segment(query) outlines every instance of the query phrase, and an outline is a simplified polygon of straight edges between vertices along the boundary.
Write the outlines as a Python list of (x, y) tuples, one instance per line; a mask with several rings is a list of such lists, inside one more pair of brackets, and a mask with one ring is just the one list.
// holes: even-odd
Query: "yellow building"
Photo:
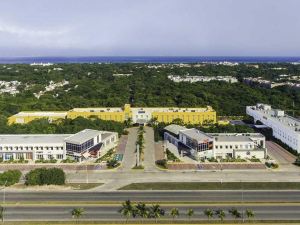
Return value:
[(176, 119), (178, 119), (182, 120), (184, 124), (197, 124), (212, 123), (216, 123), (216, 112), (210, 107), (206, 107), (208, 108), (160, 108), (154, 109), (152, 113), (152, 117), (157, 119), (158, 122), (161, 122), (170, 123)]
[(128, 104), (125, 104), (125, 106), (121, 108), (75, 108), (66, 112), (21, 112), (8, 118), (8, 124), (17, 123), (27, 123), (35, 119), (46, 118), (50, 121), (54, 121), (58, 119), (68, 118), (73, 119), (80, 117), (88, 118), (94, 116), (100, 119), (105, 120), (111, 120), (121, 122), (123, 122), (129, 119), (134, 123), (144, 124), (148, 122), (155, 117), (158, 122), (172, 123), (171, 122), (176, 119), (180, 119), (186, 124), (202, 124), (206, 122), (216, 123), (216, 113), (211, 107), (201, 108), (144, 108), (132, 107)]
[(50, 123), (51, 122), (52, 122), (59, 119), (65, 119), (67, 116), (67, 112), (61, 111), (57, 111), (51, 112), (43, 111), (37, 112), (39, 111), (34, 112), (30, 111), (23, 111), (8, 118), (8, 124), (18, 123), (19, 124), (25, 124), (37, 119), (48, 119)]
[(125, 104), (124, 108), (75, 108), (67, 112), (67, 118), (74, 119), (81, 116), (81, 117), (88, 118), (92, 116), (96, 117), (103, 120), (111, 120), (120, 122), (124, 122), (126, 120), (131, 117), (131, 109), (129, 104)]

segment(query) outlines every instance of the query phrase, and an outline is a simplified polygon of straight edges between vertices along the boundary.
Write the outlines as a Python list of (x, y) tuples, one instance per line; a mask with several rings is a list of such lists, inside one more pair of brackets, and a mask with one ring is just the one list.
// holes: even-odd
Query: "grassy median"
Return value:
[(224, 183), (218, 182), (152, 182), (148, 183), (134, 183), (124, 186), (118, 190), (300, 190), (300, 182), (241, 182), (222, 182)]

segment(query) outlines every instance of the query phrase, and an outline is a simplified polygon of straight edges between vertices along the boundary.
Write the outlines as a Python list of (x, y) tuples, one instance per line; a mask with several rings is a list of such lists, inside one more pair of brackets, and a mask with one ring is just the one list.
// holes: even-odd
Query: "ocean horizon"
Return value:
[(236, 56), (88, 56), (80, 57), (82, 56), (74, 57), (56, 57), (49, 57), (0, 57), (0, 64), (20, 64), (43, 63), (159, 63), (192, 63), (215, 62), (221, 62), (252, 63), (291, 63), (295, 62), (300, 63), (300, 57), (274, 57)]

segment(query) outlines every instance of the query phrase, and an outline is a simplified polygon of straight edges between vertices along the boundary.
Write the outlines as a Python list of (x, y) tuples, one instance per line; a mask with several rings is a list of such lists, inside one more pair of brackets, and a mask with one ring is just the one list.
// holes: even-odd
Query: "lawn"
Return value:
[(222, 182), (224, 183), (216, 182), (157, 182), (153, 183), (133, 183), (120, 188), (120, 190), (243, 190), (300, 190), (300, 182), (242, 182), (244, 183), (236, 182)]

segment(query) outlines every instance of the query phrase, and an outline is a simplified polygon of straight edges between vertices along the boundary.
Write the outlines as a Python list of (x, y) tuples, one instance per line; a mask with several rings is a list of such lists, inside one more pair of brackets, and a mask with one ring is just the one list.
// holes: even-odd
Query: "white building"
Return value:
[(287, 115), (285, 113), (283, 110), (276, 109), (272, 109), (270, 105), (262, 104), (258, 104), (255, 106), (246, 106), (246, 113), (254, 118), (254, 122), (259, 121), (265, 125), (271, 128), (273, 132), (273, 136), (289, 146), (295, 150), (300, 154), (300, 120)]
[(166, 148), (170, 145), (170, 147), (176, 146), (179, 152), (184, 151), (191, 155), (194, 158), (198, 160), (208, 158), (228, 158), (226, 157), (235, 158), (249, 158), (255, 157), (259, 159), (264, 159), (267, 155), (267, 150), (265, 147), (265, 138), (262, 134), (256, 133), (205, 133), (198, 130), (194, 128), (188, 130), (186, 127), (175, 125), (170, 125), (165, 128), (164, 139), (166, 142)]
[(2, 157), (4, 161), (12, 159), (20, 160), (18, 159), (33, 160), (44, 159), (46, 160), (55, 159), (59, 160), (66, 159), (68, 156), (77, 160), (80, 161), (91, 158), (97, 158), (101, 155), (105, 154), (108, 150), (116, 146), (118, 139), (118, 134), (114, 132), (99, 131), (95, 130), (86, 129), (75, 134), (32, 134), (4, 135), (0, 135), (0, 157)]
[(221, 81), (231, 83), (236, 83), (238, 82), (237, 78), (230, 76), (185, 76), (173, 75), (169, 75), (168, 78), (169, 79), (176, 83), (183, 82), (195, 83), (196, 82), (204, 82), (217, 81)]

